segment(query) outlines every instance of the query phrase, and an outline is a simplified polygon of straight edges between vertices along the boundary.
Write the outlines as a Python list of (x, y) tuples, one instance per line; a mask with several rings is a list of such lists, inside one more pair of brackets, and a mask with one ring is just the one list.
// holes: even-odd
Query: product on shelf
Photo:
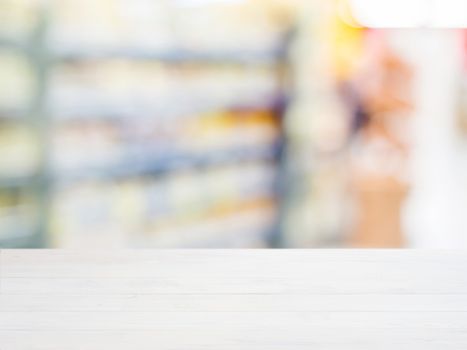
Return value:
[(270, 159), (274, 158), (280, 135), (277, 118), (271, 111), (230, 111), (187, 116), (180, 118), (152, 119), (138, 118), (131, 120), (73, 120), (62, 123), (54, 128), (52, 147), (52, 168), (60, 175), (72, 178), (105, 176), (109, 177), (123, 175), (132, 168), (136, 174), (170, 170), (175, 167), (195, 167), (248, 159)]
[(274, 14), (275, 4), (255, 1), (235, 2), (222, 2), (207, 4), (203, 6), (190, 6), (188, 1), (173, 1), (176, 9), (173, 17), (177, 43), (186, 50), (197, 52), (217, 52), (227, 54), (269, 54), (277, 52), (283, 44), (285, 35), (288, 29), (287, 23), (282, 22)]
[(0, 179), (28, 178), (35, 174), (39, 164), (39, 153), (37, 141), (33, 131), (26, 126), (14, 123), (0, 123)]
[(21, 44), (28, 39), (35, 28), (38, 20), (38, 10), (37, 12), (39, 1), (37, 0), (0, 0), (0, 42), (2, 39), (11, 42), (16, 42), (17, 44)]
[(0, 113), (5, 116), (12, 117), (19, 112), (27, 110), (30, 106), (32, 102), (32, 98), (34, 91), (34, 78), (32, 68), (27, 59), (24, 55), (0, 48)]
[(118, 165), (118, 161), (120, 157), (120, 152), (118, 131), (115, 125), (105, 120), (101, 121), (97, 121), (69, 122), (66, 126), (53, 128), (53, 132), (51, 148), (52, 154), (51, 160), (53, 170), (59, 172), (59, 174), (73, 171), (77, 172), (102, 168), (107, 168)]
[(277, 75), (277, 68), (272, 65), (253, 66), (212, 64), (187, 64), (167, 65), (152, 61), (125, 60), (111, 59), (59, 65), (53, 72), (48, 100), (49, 109), (59, 118), (76, 117), (121, 117), (150, 116), (155, 113), (161, 116), (187, 114), (214, 110), (224, 108), (269, 106), (274, 103), (280, 90)]
[(277, 54), (281, 49), (288, 27), (283, 18), (277, 16), (277, 5), (273, 3), (252, 1), (230, 3), (218, 2), (207, 2), (203, 4), (193, 4), (185, 1), (159, 0), (84, 0), (80, 1), (70, 0), (54, 0), (52, 4), (52, 27), (50, 41), (54, 51), (66, 55), (77, 53), (99, 54), (118, 53), (181, 53), (185, 52), (198, 53), (213, 57), (227, 57), (231, 55), (246, 58), (251, 56), (268, 58), (271, 54)]
[(83, 53), (98, 54), (102, 52), (135, 52), (148, 50), (153, 51), (166, 51), (171, 48), (172, 40), (170, 21), (170, 12), (168, 8), (170, 1), (160, 0), (79, 0), (55, 0), (50, 3), (52, 21), (49, 41), (54, 52), (63, 54), (76, 53)]
[(33, 235), (36, 231), (37, 219), (37, 207), (32, 196), (16, 190), (9, 190), (2, 189), (0, 192), (0, 241), (16, 240)]
[(339, 80), (350, 73), (358, 57), (354, 56), (358, 50), (359, 35), (362, 29), (346, 26), (339, 17), (337, 1), (305, 1), (297, 19), (297, 35), (291, 48), (293, 72), (294, 98), (287, 112), (286, 121), (287, 147), (287, 180), (284, 191), (287, 199), (287, 208), (282, 223), (283, 245), (290, 247), (324, 247), (341, 246), (347, 219), (346, 214), (348, 207), (347, 185), (349, 172), (346, 166), (349, 125), (348, 109), (341, 97)]
[[(184, 170), (156, 178), (136, 178), (119, 181), (89, 181), (71, 186), (65, 186), (56, 193), (53, 227), (57, 235), (57, 244), (61, 246), (75, 246), (81, 244), (104, 244), (120, 246), (149, 242), (153, 245), (166, 245), (164, 242), (177, 241), (181, 245), (193, 245), (206, 243), (210, 240), (222, 240), (223, 233), (221, 229), (206, 239), (193, 233), (193, 238), (185, 242), (179, 237), (167, 237), (173, 231), (188, 230), (194, 226), (246, 212), (251, 208), (258, 210), (265, 207), (270, 213), (274, 202), (275, 170), (272, 163), (253, 162), (235, 164), (213, 168)], [(264, 244), (274, 222), (271, 216), (269, 222), (263, 222), (262, 239)]]

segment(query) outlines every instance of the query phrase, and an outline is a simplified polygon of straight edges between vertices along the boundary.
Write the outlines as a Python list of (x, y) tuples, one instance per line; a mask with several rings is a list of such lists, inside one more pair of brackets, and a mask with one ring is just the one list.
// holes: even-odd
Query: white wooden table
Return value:
[(63, 350), (118, 350), (122, 349), (219, 350), (277, 350), (343, 349), (350, 350), (398, 349), (417, 350), (467, 350), (467, 252), (310, 250), (208, 250), (187, 251), (181, 250), (85, 252), (51, 250), (1, 250), (0, 255), (0, 350), (48, 349)]

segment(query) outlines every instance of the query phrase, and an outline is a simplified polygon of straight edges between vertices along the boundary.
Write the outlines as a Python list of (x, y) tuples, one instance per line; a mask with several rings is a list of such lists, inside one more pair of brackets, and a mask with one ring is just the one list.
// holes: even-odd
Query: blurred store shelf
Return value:
[(4, 37), (0, 37), (0, 47), (3, 49), (15, 50), (18, 51), (27, 52), (31, 49), (28, 43), (24, 41), (13, 38)]
[[(277, 206), (276, 182), (279, 174), (283, 144), (282, 111), (288, 95), (282, 83), (287, 67), (287, 25), (270, 10), (252, 4), (234, 4), (210, 3), (197, 8), (169, 1), (60, 0), (44, 3), (31, 0), (0, 0), (0, 7), (5, 15), (0, 28), (0, 72), (5, 78), (0, 87), (0, 116), (5, 123), (0, 151), (0, 194), (5, 193), (3, 218), (0, 223), (0, 247), (32, 247), (46, 244), (57, 246), (112, 246), (118, 241), (121, 246), (256, 246), (266, 246), (278, 216), (270, 209)], [(233, 234), (233, 223), (244, 234), (242, 239)], [(232, 226), (232, 233), (224, 232), (223, 225)], [(251, 204), (267, 197), (267, 204)], [(17, 211), (24, 206), (35, 210)]]
[(283, 58), (286, 53), (284, 49), (279, 49), (267, 52), (228, 51), (222, 52), (210, 52), (181, 50), (165, 51), (158, 52), (144, 49), (140, 50), (136, 49), (118, 49), (102, 51), (96, 50), (94, 51), (72, 48), (67, 50), (59, 49), (52, 51), (51, 55), (57, 62), (68, 61), (82, 61), (120, 59), (128, 60), (157, 61), (174, 64), (181, 63), (225, 64), (256, 65), (274, 64), (281, 63)]
[[(258, 147), (254, 148), (242, 148), (230, 150), (199, 154), (172, 154), (168, 153), (158, 158), (148, 155), (147, 156), (141, 155), (136, 159), (129, 159), (114, 165), (83, 168), (76, 170), (70, 170), (56, 171), (55, 180), (67, 183), (86, 180), (99, 179), (99, 180), (106, 179), (115, 180), (139, 176), (159, 176), (186, 169), (195, 169), (206, 168), (238, 163), (256, 161), (275, 161), (278, 156), (278, 146), (269, 146), (262, 148)], [(2, 183), (0, 178), (0, 187)]]

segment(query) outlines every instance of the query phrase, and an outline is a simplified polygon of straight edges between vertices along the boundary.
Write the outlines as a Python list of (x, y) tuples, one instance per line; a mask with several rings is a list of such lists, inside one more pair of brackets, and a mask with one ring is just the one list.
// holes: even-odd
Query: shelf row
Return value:
[[(53, 184), (71, 184), (83, 181), (94, 180), (116, 180), (142, 176), (143, 177), (148, 176), (155, 177), (169, 174), (173, 174), (188, 169), (193, 169), (212, 168), (230, 164), (235, 164), (252, 161), (273, 161), (277, 159), (280, 147), (279, 145), (267, 145), (262, 148), (258, 147), (249, 149), (235, 149), (223, 151), (219, 151), (201, 155), (184, 154), (167, 156), (162, 158), (146, 157), (142, 157), (138, 160), (132, 160), (118, 164), (90, 166), (73, 170), (66, 170), (59, 172), (53, 172), (44, 178), (46, 182)], [(15, 177), (11, 176), (4, 176), (0, 177), (0, 190), (15, 190), (23, 188), (28, 188), (40, 185), (38, 178), (39, 176), (34, 174)]]
[[(47, 50), (46, 63), (50, 65), (82, 61), (124, 60), (141, 61), (150, 61), (168, 64), (180, 64), (184, 63), (201, 64), (207, 64), (253, 65), (268, 65), (279, 64), (284, 61), (285, 53), (285, 48), (277, 48), (267, 51), (206, 51), (186, 50), (180, 49), (161, 51), (147, 49), (134, 47), (135, 48), (121, 48), (107, 49), (95, 48), (87, 50), (84, 48), (55, 49), (51, 48)], [(26, 54), (34, 53), (35, 48), (28, 42), (22, 42), (12, 39), (0, 38), (0, 50)]]
[[(47, 71), (46, 91), (43, 92), (43, 103), (48, 115), (54, 120), (109, 118), (159, 117), (180, 116), (225, 109), (273, 108), (286, 98), (281, 83), (277, 68), (267, 65), (242, 67), (227, 65), (213, 65), (184, 64), (176, 67), (155, 62), (135, 62), (131, 60), (113, 60), (76, 62), (57, 65)], [(0, 116), (6, 119), (13, 119), (29, 113), (35, 96), (34, 90), (37, 83), (33, 68), (22, 55), (3, 52), (0, 56), (0, 73), (3, 78), (0, 87)]]
[[(50, 232), (58, 234), (52, 243), (62, 247), (74, 247), (80, 242), (86, 241), (94, 246), (105, 240), (105, 244), (126, 246), (151, 242), (152, 246), (168, 246), (177, 237), (171, 234), (176, 231), (182, 236), (188, 233), (181, 233), (188, 229), (194, 235), (206, 235), (213, 222), (225, 219), (240, 214), (248, 216), (249, 210), (271, 213), (275, 204), (277, 180), (274, 162), (266, 160), (245, 161), (239, 163), (220, 165), (213, 168), (193, 168), (181, 170), (176, 173), (161, 174), (157, 177), (139, 177), (84, 180), (71, 186), (62, 186), (56, 184), (49, 202)], [(28, 190), (21, 192), (0, 192), (0, 242), (9, 242), (35, 233), (40, 216), (37, 200)], [(264, 232), (274, 224), (271, 216), (269, 221), (262, 220)], [(185, 241), (186, 245), (195, 245), (196, 238), (193, 242)], [(218, 240), (224, 235), (219, 231)], [(197, 225), (198, 230), (190, 230)]]
[[(281, 145), (280, 122), (273, 111), (264, 110), (234, 111), (200, 114), (182, 118), (156, 119), (108, 120), (80, 120), (63, 124), (49, 125), (48, 135), (48, 169), (54, 181), (61, 179), (100, 178), (110, 178), (149, 174), (155, 175), (179, 169), (194, 167), (205, 167), (256, 159), (277, 159)], [(27, 127), (11, 123), (0, 124), (0, 186), (19, 186), (35, 177), (38, 169), (41, 155), (39, 141), (34, 132)]]

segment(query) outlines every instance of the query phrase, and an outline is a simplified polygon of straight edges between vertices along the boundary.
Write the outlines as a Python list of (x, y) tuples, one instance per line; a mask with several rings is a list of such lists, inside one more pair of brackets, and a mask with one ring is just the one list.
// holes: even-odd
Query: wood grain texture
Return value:
[(353, 349), (467, 350), (467, 252), (392, 250), (207, 250), (107, 251), (87, 252), (52, 250), (0, 250), (0, 350), (33, 350), (162, 349), (181, 350), (280, 349), (295, 350), (308, 349), (336, 350)]

